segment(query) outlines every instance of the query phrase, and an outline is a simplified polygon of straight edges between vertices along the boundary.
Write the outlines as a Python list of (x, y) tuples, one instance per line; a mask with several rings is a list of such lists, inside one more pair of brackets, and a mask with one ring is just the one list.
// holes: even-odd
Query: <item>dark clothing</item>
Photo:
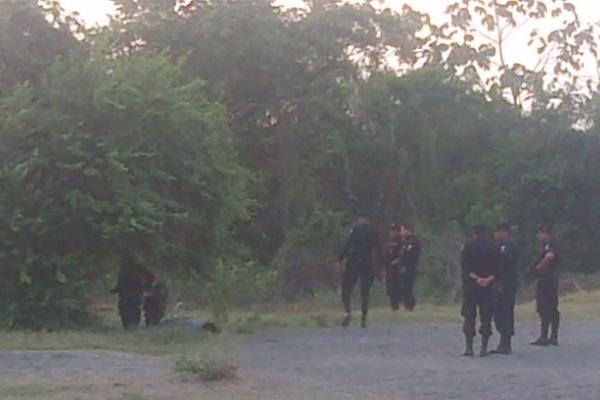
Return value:
[(472, 337), (476, 335), (476, 331), (475, 326), (478, 312), (481, 323), (479, 333), (485, 337), (489, 337), (492, 333), (491, 326), (491, 322), (493, 310), (493, 290), (491, 286), (487, 287), (480, 287), (470, 276), (470, 274), (475, 274), (480, 277), (485, 278), (496, 275), (498, 271), (498, 253), (496, 247), (491, 241), (484, 239), (476, 239), (467, 243), (463, 248), (461, 252), (462, 279), (463, 281), (463, 301), (461, 313), (464, 318), (463, 331), (466, 337)]
[(502, 284), (504, 288), (509, 288), (514, 291), (516, 291), (518, 287), (518, 282), (517, 263), (519, 255), (519, 250), (517, 244), (511, 241), (503, 242), (498, 245), (498, 269), (496, 277), (496, 281)]
[(549, 253), (554, 254), (554, 258), (543, 270), (536, 270), (537, 277), (536, 286), (536, 305), (537, 311), (543, 321), (552, 321), (556, 319), (559, 313), (558, 308), (559, 301), (558, 296), (558, 268), (560, 261), (560, 251), (558, 245), (553, 242), (543, 244), (541, 255), (537, 263), (541, 262)]
[(468, 290), (479, 287), (473, 279), (469, 275), (473, 273), (480, 277), (486, 278), (492, 276), (496, 276), (498, 272), (498, 253), (495, 245), (490, 240), (482, 239), (476, 239), (466, 243), (461, 252), (461, 264), (462, 270), (463, 290)]
[(516, 291), (508, 290), (499, 293), (497, 290), (502, 290), (497, 287), (494, 287), (495, 293), (494, 306), (493, 304), (494, 320), (497, 331), (504, 336), (513, 336), (515, 333), (515, 317), (516, 295)]
[(353, 289), (358, 280), (360, 280), (362, 310), (365, 315), (368, 310), (370, 289), (374, 279), (374, 274), (373, 267), (376, 248), (378, 244), (378, 239), (377, 235), (368, 224), (354, 227), (339, 257), (339, 261), (346, 261), (346, 268), (343, 276), (342, 289), (342, 299), (346, 313), (350, 313), (351, 309), (351, 298)]
[(416, 235), (412, 235), (405, 240), (402, 247), (401, 258), (401, 264), (406, 270), (408, 274), (416, 275), (418, 263), (420, 259), (422, 247), (419, 239)]
[(343, 274), (342, 291), (342, 298), (344, 309), (348, 315), (351, 311), (351, 300), (353, 289), (359, 279), (360, 281), (361, 309), (365, 315), (368, 311), (370, 296), (370, 289), (374, 280), (374, 276), (370, 268), (364, 265), (356, 264), (348, 264)]
[(119, 312), (123, 328), (127, 330), (132, 329), (138, 327), (141, 319), (141, 310), (142, 300), (141, 296), (134, 296), (136, 295), (129, 296), (125, 294), (121, 295), (119, 295), (118, 306)]
[(515, 331), (515, 323), (514, 310), (516, 302), (516, 295), (518, 288), (518, 284), (517, 263), (519, 252), (517, 245), (510, 240), (509, 242), (503, 242), (498, 245), (498, 269), (494, 286), (494, 319), (496, 328), (501, 335), (508, 336), (514, 335)]
[(145, 291), (144, 296), (144, 302), (143, 306), (145, 321), (147, 326), (151, 326), (158, 325), (164, 316), (166, 310), (168, 295), (168, 291), (165, 282), (157, 282), (152, 284), (150, 288)]
[(143, 268), (133, 263), (128, 259), (121, 267), (119, 273), (118, 281), (116, 286), (112, 291), (119, 295), (118, 306), (123, 327), (126, 329), (136, 328), (139, 324), (141, 319), (141, 310), (145, 285), (148, 274)]
[(492, 335), (492, 328), (493, 300), (492, 298), (493, 294), (490, 288), (484, 288), (478, 287), (478, 288), (463, 292), (463, 300), (461, 310), (461, 314), (464, 318), (463, 331), (466, 337), (472, 337), (476, 336), (476, 321), (479, 312), (480, 324), (479, 333), (484, 337), (488, 337)]
[(395, 310), (398, 309), (400, 302), (402, 299), (402, 284), (400, 276), (401, 256), (403, 245), (402, 241), (398, 239), (390, 240), (386, 243), (383, 256), (386, 269), (386, 291), (389, 298), (391, 307)]
[(558, 298), (558, 280), (549, 280), (547, 279), (536, 281), (536, 308), (541, 319), (551, 321), (558, 312), (559, 299)]
[(406, 310), (413, 310), (417, 302), (414, 296), (414, 285), (417, 274), (417, 268), (421, 253), (421, 243), (418, 237), (413, 234), (404, 241), (401, 252), (401, 259), (400, 286), (400, 290)]
[(537, 277), (539, 279), (553, 279), (557, 277), (558, 273), (558, 269), (560, 262), (561, 254), (559, 246), (554, 242), (544, 243), (543, 245), (540, 257), (538, 263), (542, 261), (546, 256), (546, 255), (550, 253), (554, 254), (554, 258), (544, 269), (536, 271)]
[(369, 225), (359, 225), (354, 227), (339, 257), (339, 261), (347, 260), (349, 262), (353, 262), (356, 264), (363, 264), (364, 267), (372, 268), (373, 259), (378, 240), (376, 232), (373, 231)]

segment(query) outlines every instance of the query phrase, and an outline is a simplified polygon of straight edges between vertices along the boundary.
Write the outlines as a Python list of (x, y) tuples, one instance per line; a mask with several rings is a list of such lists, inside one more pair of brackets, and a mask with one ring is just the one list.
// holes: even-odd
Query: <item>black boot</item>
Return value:
[(500, 340), (500, 342), (497, 348), (489, 353), (494, 354), (498, 354), (507, 355), (511, 353), (511, 336), (501, 335)]
[(473, 337), (465, 337), (466, 348), (464, 354), (461, 356), (466, 357), (472, 357), (474, 356), (473, 345), (473, 341), (474, 343)]
[(544, 347), (549, 345), (549, 342), (548, 335), (550, 323), (546, 320), (542, 320), (541, 323), (541, 330), (540, 337), (535, 341), (529, 344), (536, 346), (544, 346)]
[(482, 357), (486, 357), (489, 355), (488, 348), (489, 340), (489, 336), (482, 336), (482, 340), (481, 344), (480, 355)]
[(344, 327), (344, 328), (349, 326), (351, 321), (351, 314), (349, 313), (347, 313), (343, 319), (341, 323), (341, 326)]
[(558, 333), (560, 325), (560, 313), (557, 312), (555, 318), (552, 320), (551, 325), (551, 334), (549, 342), (549, 344), (554, 346), (558, 346)]
[(361, 327), (363, 328), (367, 328), (367, 313), (363, 311), (361, 318)]

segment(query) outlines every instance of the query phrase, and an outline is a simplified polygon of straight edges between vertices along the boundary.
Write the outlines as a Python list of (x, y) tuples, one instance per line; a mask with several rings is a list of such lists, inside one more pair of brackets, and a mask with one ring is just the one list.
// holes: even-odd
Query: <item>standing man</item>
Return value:
[(135, 259), (129, 252), (125, 251), (121, 254), (121, 262), (117, 284), (112, 292), (118, 294), (118, 308), (123, 327), (127, 330), (138, 328), (141, 318), (141, 311), (143, 300), (143, 294), (145, 286), (145, 281), (147, 277), (147, 272)]
[[(536, 285), (536, 306), (541, 322), (541, 328), (540, 337), (530, 344), (538, 346), (546, 346), (551, 345), (558, 346), (558, 333), (560, 322), (560, 314), (558, 308), (558, 268), (560, 260), (560, 251), (558, 245), (552, 240), (550, 227), (546, 224), (542, 224), (538, 229), (537, 236), (538, 240), (542, 243), (542, 248), (541, 255), (534, 267), (537, 278)], [(549, 339), (548, 334), (551, 328), (551, 334)]]
[(369, 292), (374, 279), (374, 270), (373, 270), (375, 251), (378, 245), (378, 238), (376, 232), (372, 229), (368, 213), (362, 212), (359, 216), (353, 229), (339, 257), (338, 264), (345, 266), (342, 285), (342, 299), (345, 311), (345, 316), (341, 326), (348, 327), (351, 321), (351, 298), (353, 289), (358, 280), (360, 280), (361, 300), (362, 317), (361, 320), (361, 327), (366, 328), (369, 303)]
[(415, 234), (415, 229), (413, 224), (407, 223), (401, 224), (401, 233), (402, 241), (400, 277), (401, 291), (405, 309), (412, 312), (416, 304), (414, 293), (414, 285), (417, 274), (417, 268), (421, 253), (422, 246), (420, 240)]
[(493, 286), (495, 298), (494, 301), (494, 319), (496, 327), (500, 335), (500, 342), (498, 348), (491, 353), (495, 354), (502, 354), (507, 355), (512, 352), (512, 337), (515, 332), (515, 321), (514, 312), (518, 287), (517, 263), (519, 252), (517, 245), (512, 239), (512, 234), (510, 224), (506, 223), (499, 223), (496, 228), (494, 236), (497, 245), (498, 257), (498, 269), (495, 282)]
[(482, 357), (488, 356), (488, 342), (491, 335), (492, 303), (493, 292), (492, 287), (497, 271), (497, 248), (490, 239), (487, 227), (482, 224), (478, 224), (473, 227), (473, 239), (464, 245), (461, 254), (461, 258), (463, 289), (463, 301), (461, 313), (464, 319), (463, 331), (466, 342), (466, 349), (463, 356), (473, 356), (473, 341), (476, 334), (476, 320), (478, 312), (481, 324), (479, 331), (482, 337), (480, 353)]
[(394, 311), (398, 311), (402, 293), (400, 273), (402, 259), (401, 255), (403, 247), (402, 232), (401, 226), (396, 224), (392, 224), (388, 231), (388, 240), (385, 246), (384, 253), (384, 260), (386, 275), (386, 291), (390, 301), (391, 309)]

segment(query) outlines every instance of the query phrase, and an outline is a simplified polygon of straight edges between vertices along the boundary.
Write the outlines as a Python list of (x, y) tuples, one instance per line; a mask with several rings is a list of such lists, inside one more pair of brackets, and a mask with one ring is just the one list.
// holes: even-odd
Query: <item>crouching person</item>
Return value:
[(159, 324), (165, 315), (168, 297), (168, 290), (164, 281), (157, 281), (154, 275), (148, 272), (145, 284), (146, 286), (143, 297), (143, 307), (146, 326), (155, 326)]

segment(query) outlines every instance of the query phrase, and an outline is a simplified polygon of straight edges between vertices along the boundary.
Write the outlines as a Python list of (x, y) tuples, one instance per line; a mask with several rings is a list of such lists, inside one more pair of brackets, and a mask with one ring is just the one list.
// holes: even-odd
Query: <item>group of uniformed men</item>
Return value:
[[(471, 239), (463, 247), (460, 254), (462, 273), (462, 304), (461, 313), (464, 319), (463, 329), (466, 345), (464, 356), (474, 356), (473, 344), (476, 333), (476, 319), (479, 314), (481, 342), (480, 355), (497, 354), (510, 354), (512, 350), (511, 342), (515, 332), (515, 319), (514, 312), (518, 287), (517, 265), (519, 250), (512, 238), (511, 227), (509, 223), (499, 223), (493, 233), (484, 224), (478, 224), (473, 227)], [(407, 311), (412, 311), (416, 304), (413, 290), (422, 246), (412, 224), (393, 224), (389, 230), (387, 240), (383, 246), (371, 224), (368, 214), (361, 213), (339, 257), (339, 266), (344, 268), (342, 286), (342, 299), (345, 311), (342, 326), (347, 327), (351, 321), (351, 298), (353, 287), (360, 281), (362, 313), (361, 326), (366, 328), (369, 305), (369, 292), (376, 276), (384, 277), (392, 310), (397, 311), (401, 302)], [(532, 268), (536, 276), (536, 306), (541, 322), (540, 337), (530, 344), (537, 346), (557, 346), (560, 315), (558, 308), (558, 283), (557, 270), (560, 259), (559, 248), (552, 238), (550, 227), (543, 223), (537, 230), (537, 238), (542, 244), (541, 254)], [(496, 350), (488, 351), (489, 338), (492, 334), (492, 319), (501, 338)], [(376, 269), (377, 259), (381, 259), (385, 268)]]

